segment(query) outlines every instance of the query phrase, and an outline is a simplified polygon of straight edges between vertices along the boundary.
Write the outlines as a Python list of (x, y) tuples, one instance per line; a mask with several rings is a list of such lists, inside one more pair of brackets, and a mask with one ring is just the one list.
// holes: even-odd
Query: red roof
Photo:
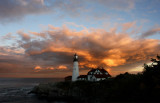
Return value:
[(111, 76), (109, 75), (104, 74), (100, 75), (96, 75), (98, 74), (94, 75), (96, 78), (107, 78)]
[(92, 72), (96, 72), (94, 71), (98, 70), (103, 74), (108, 73), (109, 74), (106, 70), (102, 68), (101, 70), (100, 68), (94, 69), (93, 68), (87, 73), (90, 74)]
[(97, 70), (92, 68), (88, 73), (89, 74), (91, 72), (95, 72), (95, 70)]
[(103, 73), (109, 73), (104, 69), (98, 69)]
[(87, 75), (81, 75), (79, 76), (77, 77), (79, 78), (87, 78)]

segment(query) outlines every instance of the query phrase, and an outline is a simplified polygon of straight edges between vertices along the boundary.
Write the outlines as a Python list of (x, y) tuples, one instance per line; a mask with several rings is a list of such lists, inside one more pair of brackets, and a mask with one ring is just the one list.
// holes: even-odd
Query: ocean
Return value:
[[(59, 78), (0, 78), (0, 103), (48, 103), (47, 101), (43, 100), (36, 99), (38, 98), (33, 94), (28, 94), (28, 92), (30, 92), (34, 87), (35, 86), (39, 84), (40, 83), (46, 83), (53, 82), (51, 83), (56, 82), (63, 81), (63, 79)], [(53, 102), (56, 103), (61, 103), (59, 102)], [(50, 101), (49, 103), (51, 103)]]

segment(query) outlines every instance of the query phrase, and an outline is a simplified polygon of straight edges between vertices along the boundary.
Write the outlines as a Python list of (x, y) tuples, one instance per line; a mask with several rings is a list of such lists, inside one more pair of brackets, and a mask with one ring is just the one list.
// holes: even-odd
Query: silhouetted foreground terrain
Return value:
[(74, 101), (94, 103), (117, 102), (125, 102), (123, 101), (130, 102), (141, 102), (139, 103), (146, 102), (156, 102), (160, 101), (159, 97), (160, 95), (160, 57), (158, 56), (157, 55), (157, 59), (152, 59), (153, 64), (152, 65), (148, 65), (144, 64), (144, 70), (142, 73), (134, 74), (124, 73), (126, 74), (121, 74), (115, 77), (104, 81), (96, 82), (81, 81), (71, 82), (61, 82), (54, 84), (51, 83), (47, 84), (39, 84), (41, 85), (35, 87), (31, 92), (31, 93), (35, 93), (38, 97), (42, 99), (46, 99), (50, 101), (58, 101), (56, 100), (65, 101), (70, 101), (74, 102)]
[(50, 82), (54, 83), (57, 82), (64, 81), (64, 79), (58, 78), (0, 78), (0, 103), (49, 103), (45, 100), (40, 100), (37, 98), (35, 94), (28, 94), (32, 89), (40, 83), (46, 83)]

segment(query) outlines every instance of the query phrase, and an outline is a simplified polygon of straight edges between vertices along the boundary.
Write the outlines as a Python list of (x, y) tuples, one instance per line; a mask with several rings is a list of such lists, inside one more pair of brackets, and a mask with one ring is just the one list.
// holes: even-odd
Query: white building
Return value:
[(93, 81), (97, 81), (104, 80), (111, 77), (111, 76), (105, 69), (101, 68), (96, 68), (98, 69), (91, 69), (88, 73), (87, 75), (80, 75), (78, 78), (78, 80), (84, 80)]
[(93, 81), (97, 81), (104, 80), (111, 77), (111, 76), (105, 69), (101, 68), (92, 69), (86, 74), (88, 75), (80, 75), (79, 77), (79, 73), (78, 60), (78, 56), (79, 55), (75, 54), (73, 60), (73, 69), (72, 76), (69, 76), (65, 77), (65, 81), (72, 81), (70, 80), (74, 81), (81, 80)]
[(73, 68), (72, 77), (72, 81), (76, 81), (79, 75), (79, 71), (78, 62), (78, 55), (75, 53), (73, 60)]

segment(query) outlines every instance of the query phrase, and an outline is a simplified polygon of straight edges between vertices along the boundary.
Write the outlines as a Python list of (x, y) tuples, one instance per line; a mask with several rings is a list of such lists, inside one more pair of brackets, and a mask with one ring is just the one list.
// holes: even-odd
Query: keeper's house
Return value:
[(97, 69), (92, 69), (86, 74), (88, 75), (82, 75), (78, 76), (77, 80), (84, 80), (93, 81), (97, 81), (104, 80), (111, 77), (111, 76), (105, 69), (101, 68), (95, 68)]

